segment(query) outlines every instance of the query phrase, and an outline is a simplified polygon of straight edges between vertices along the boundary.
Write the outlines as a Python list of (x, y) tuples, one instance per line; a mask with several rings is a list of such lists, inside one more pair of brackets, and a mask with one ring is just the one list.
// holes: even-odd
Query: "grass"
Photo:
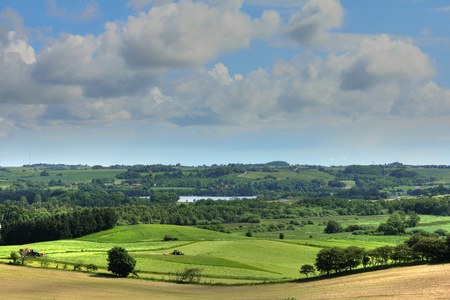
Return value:
[(50, 176), (40, 176), (41, 169), (34, 170), (33, 168), (12, 167), (10, 168), (6, 168), (12, 172), (0, 172), (0, 185), (5, 187), (10, 185), (7, 180), (14, 180), (21, 179), (38, 182), (50, 182), (52, 179), (57, 181), (60, 180), (64, 183), (88, 183), (92, 181), (92, 179), (107, 178), (115, 178), (116, 175), (127, 170), (125, 169), (91, 169), (91, 168), (75, 170), (69, 170), (47, 171)]
[(300, 179), (310, 181), (314, 179), (321, 179), (327, 182), (334, 179), (334, 176), (330, 175), (326, 173), (310, 170), (299, 170), (298, 172), (292, 171), (268, 172), (249, 172), (245, 173), (242, 177), (252, 179), (261, 179), (267, 176), (271, 176), (281, 180), (281, 179), (285, 179), (288, 177), (294, 179)]
[[(410, 236), (388, 236), (356, 235), (346, 232), (335, 234), (323, 234), (326, 222), (331, 219), (337, 220), (344, 228), (351, 224), (370, 225), (375, 226), (387, 220), (387, 214), (379, 216), (338, 216), (298, 218), (298, 222), (310, 220), (314, 225), (294, 226), (295, 230), (286, 230), (271, 232), (254, 232), (252, 238), (244, 237), (248, 224), (232, 224), (234, 231), (230, 234), (205, 230), (193, 227), (155, 224), (149, 225), (118, 226), (112, 229), (72, 240), (63, 240), (16, 246), (0, 246), (0, 260), (7, 261), (11, 252), (25, 247), (46, 253), (48, 260), (52, 262), (52, 267), (58, 264), (73, 264), (81, 262), (84, 266), (93, 263), (106, 272), (107, 265), (106, 252), (114, 246), (124, 247), (137, 261), (136, 269), (141, 277), (162, 279), (169, 274), (174, 274), (187, 268), (198, 268), (202, 270), (203, 277), (216, 282), (248, 283), (253, 282), (293, 280), (305, 276), (298, 274), (302, 264), (313, 264), (320, 248), (333, 246), (346, 247), (354, 245), (370, 249), (386, 245), (395, 245), (406, 240)], [(433, 231), (439, 228), (450, 230), (450, 217), (438, 216), (421, 216), (421, 222), (417, 228)], [(175, 249), (185, 252), (185, 256), (164, 256)], [(283, 222), (287, 225), (292, 220), (263, 220), (266, 226), (274, 222)], [(179, 240), (163, 242), (163, 238), (167, 233)], [(284, 232), (285, 239), (279, 240), (279, 232)]]

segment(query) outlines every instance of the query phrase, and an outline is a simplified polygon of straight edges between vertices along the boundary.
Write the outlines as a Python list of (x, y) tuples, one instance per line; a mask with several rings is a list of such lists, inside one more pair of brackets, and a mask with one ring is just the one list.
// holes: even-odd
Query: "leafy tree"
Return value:
[(351, 268), (356, 268), (360, 265), (365, 254), (365, 249), (357, 246), (350, 246), (344, 249), (344, 263), (343, 267), (347, 268), (351, 270), (353, 269)]
[(327, 224), (327, 226), (324, 231), (324, 232), (329, 234), (334, 233), (338, 233), (343, 231), (342, 226), (338, 222), (333, 220), (329, 220)]
[(304, 264), (306, 265), (302, 265), (300, 270), (299, 273), (306, 275), (308, 277), (309, 274), (314, 274), (316, 271), (314, 266), (309, 264)]
[(402, 263), (410, 261), (412, 258), (412, 254), (413, 256), (412, 250), (407, 244), (403, 243), (396, 246), (395, 246), (391, 255), (391, 259), (395, 261), (395, 262)]
[(438, 238), (432, 237), (422, 237), (412, 248), (412, 250), (417, 253), (421, 255), (423, 261), (424, 257), (427, 261), (428, 260), (440, 257), (440, 256), (445, 255), (444, 254), (446, 250), (446, 246), (444, 241)]
[(336, 272), (342, 268), (343, 252), (342, 248), (336, 247), (328, 248), (321, 249), (317, 255), (315, 264), (316, 268), (319, 272), (326, 272), (327, 276), (333, 269)]
[(420, 216), (415, 212), (413, 211), (408, 213), (409, 217), (409, 220), (407, 222), (408, 227), (416, 227), (416, 226), (420, 221)]
[(136, 263), (135, 259), (129, 255), (127, 251), (124, 248), (116, 246), (108, 250), (108, 271), (110, 271), (114, 274), (118, 276), (125, 277), (134, 271)]
[(279, 236), (280, 239), (284, 239), (285, 235), (284, 237), (284, 233), (280, 233)]

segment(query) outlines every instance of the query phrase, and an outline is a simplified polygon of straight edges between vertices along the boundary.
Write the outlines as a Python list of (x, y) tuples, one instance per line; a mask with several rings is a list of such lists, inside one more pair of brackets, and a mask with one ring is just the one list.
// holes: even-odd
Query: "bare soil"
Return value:
[(251, 286), (208, 286), (154, 282), (141, 280), (118, 278), (68, 271), (30, 268), (7, 265), (0, 265), (0, 299), (7, 299), (123, 299), (284, 299), (292, 297), (299, 299), (444, 299), (450, 299), (450, 264), (441, 264), (399, 268), (308, 282), (271, 285)]

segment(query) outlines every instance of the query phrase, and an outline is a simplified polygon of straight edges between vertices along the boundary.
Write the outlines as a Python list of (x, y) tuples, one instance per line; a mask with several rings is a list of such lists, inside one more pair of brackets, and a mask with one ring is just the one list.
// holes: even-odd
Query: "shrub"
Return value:
[(19, 260), (20, 256), (16, 251), (12, 251), (10, 254), (10, 259), (11, 259), (13, 264), (17, 264), (15, 263)]
[(72, 270), (77, 271), (81, 271), (82, 264), (81, 262), (77, 262), (79, 263), (76, 263), (73, 265), (74, 269)]
[(177, 273), (177, 280), (180, 281), (199, 282), (201, 279), (201, 270), (197, 268), (187, 268), (181, 273)]
[(284, 233), (280, 233), (279, 236), (280, 239), (284, 239), (285, 235), (284, 237)]
[(329, 234), (334, 233), (338, 233), (343, 231), (342, 227), (341, 226), (338, 222), (333, 220), (329, 220), (327, 224), (327, 226), (324, 231), (324, 232)]
[(89, 264), (86, 266), (86, 270), (89, 271), (97, 271), (98, 269), (98, 267), (94, 264)]
[(171, 237), (173, 236), (166, 234), (168, 235), (165, 235), (163, 240), (166, 241), (178, 240), (178, 237)]

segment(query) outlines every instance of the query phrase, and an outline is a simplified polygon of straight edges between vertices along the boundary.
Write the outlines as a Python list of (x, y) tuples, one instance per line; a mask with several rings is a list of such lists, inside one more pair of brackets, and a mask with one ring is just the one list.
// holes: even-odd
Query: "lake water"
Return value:
[(194, 200), (208, 199), (217, 200), (232, 200), (245, 198), (250, 199), (254, 199), (257, 197), (255, 196), (234, 196), (230, 197), (226, 196), (180, 196), (180, 198), (178, 202), (194, 202)]
[[(231, 200), (247, 198), (248, 199), (255, 199), (258, 197), (254, 196), (234, 196), (230, 197), (226, 196), (180, 196), (178, 203), (179, 202), (192, 202), (203, 199), (220, 200)], [(149, 197), (142, 196), (138, 198), (151, 198)]]

